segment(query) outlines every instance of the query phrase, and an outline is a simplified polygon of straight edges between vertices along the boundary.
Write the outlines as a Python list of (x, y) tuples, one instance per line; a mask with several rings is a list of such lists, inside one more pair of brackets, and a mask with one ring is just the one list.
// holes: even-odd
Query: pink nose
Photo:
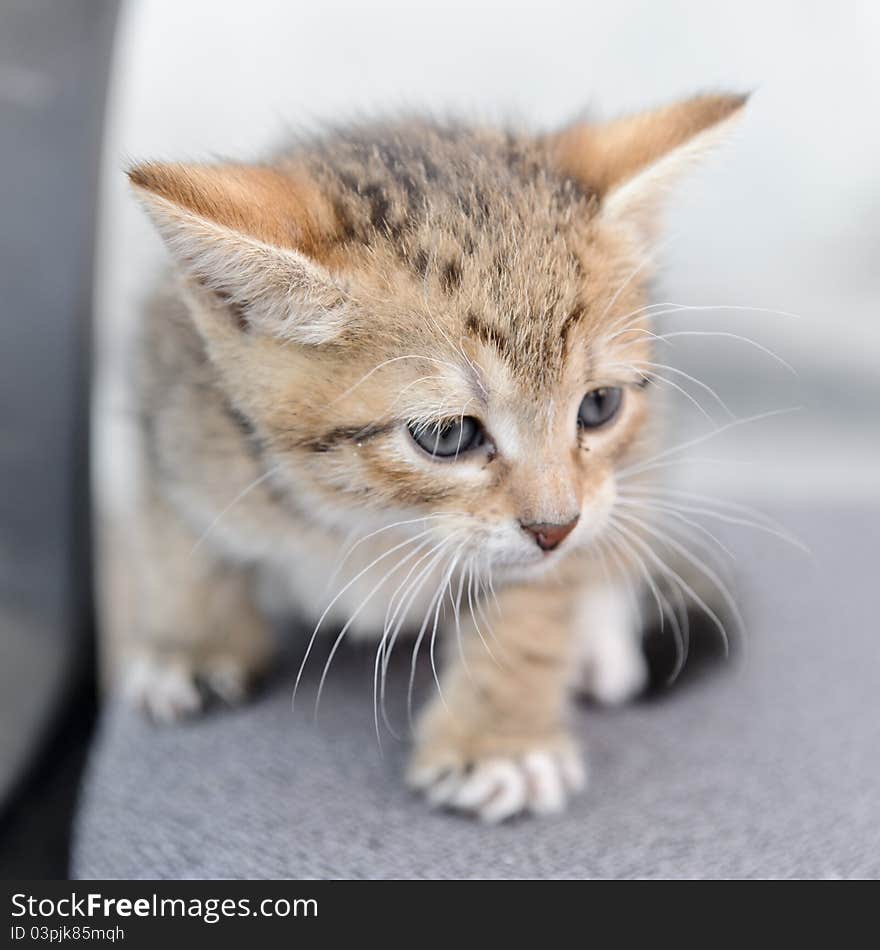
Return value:
[(553, 550), (569, 535), (576, 525), (579, 519), (579, 514), (565, 524), (545, 523), (522, 524), (523, 529), (531, 534), (540, 548), (545, 551)]

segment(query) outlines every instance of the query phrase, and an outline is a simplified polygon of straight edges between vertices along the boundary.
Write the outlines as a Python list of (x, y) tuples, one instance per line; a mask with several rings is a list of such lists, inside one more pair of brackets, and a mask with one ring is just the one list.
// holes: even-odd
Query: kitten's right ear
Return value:
[(216, 309), (224, 312), (243, 328), (271, 333), (283, 339), (313, 346), (336, 339), (346, 323), (347, 298), (343, 283), (318, 262), (322, 251), (332, 240), (337, 227), (332, 208), (306, 176), (267, 167), (244, 165), (198, 165), (143, 163), (128, 171), (132, 186), (180, 268), (210, 300)]

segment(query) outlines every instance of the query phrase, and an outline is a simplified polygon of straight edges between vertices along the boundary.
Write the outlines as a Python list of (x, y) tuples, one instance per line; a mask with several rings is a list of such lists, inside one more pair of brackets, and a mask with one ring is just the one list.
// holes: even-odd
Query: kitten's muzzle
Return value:
[(571, 532), (578, 522), (580, 515), (576, 515), (573, 519), (565, 523), (548, 523), (544, 522), (527, 524), (520, 522), (522, 528), (532, 536), (539, 548), (546, 552), (554, 550)]

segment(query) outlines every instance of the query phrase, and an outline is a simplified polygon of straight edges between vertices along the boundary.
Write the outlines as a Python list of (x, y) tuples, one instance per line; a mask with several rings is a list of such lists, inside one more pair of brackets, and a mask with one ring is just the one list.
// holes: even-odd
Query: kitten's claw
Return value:
[(417, 765), (409, 772), (408, 781), (411, 786), (423, 792), (431, 805), (472, 814), (489, 823), (497, 823), (527, 811), (536, 815), (548, 815), (563, 811), (570, 797), (584, 788), (586, 777), (582, 759), (574, 749), (567, 745), (560, 748), (531, 750), (518, 757), (502, 757), (488, 758), (467, 766)]

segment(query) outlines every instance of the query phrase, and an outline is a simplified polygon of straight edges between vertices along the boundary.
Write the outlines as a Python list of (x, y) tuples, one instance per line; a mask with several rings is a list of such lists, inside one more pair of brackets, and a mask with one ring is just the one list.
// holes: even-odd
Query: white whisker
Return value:
[(629, 556), (635, 563), (655, 601), (657, 608), (659, 625), (661, 632), (664, 628), (665, 618), (665, 613), (662, 596), (647, 566), (643, 560), (627, 541), (620, 527), (612, 517), (607, 526), (608, 530), (619, 533), (618, 542)]
[(667, 617), (671, 626), (676, 645), (676, 654), (677, 658), (676, 669), (683, 665), (685, 648), (681, 630), (678, 620), (667, 599), (660, 589), (643, 559), (638, 553), (627, 541), (622, 526), (615, 523), (609, 523), (609, 527), (618, 532), (620, 536), (618, 541), (630, 555), (640, 570), (654, 597), (658, 609), (659, 629), (663, 632)]
[(458, 651), (462, 666), (471, 682), (475, 682), (474, 677), (466, 658), (463, 642), (460, 613), (466, 572), (469, 568), (469, 559), (465, 566), (459, 573), (459, 578), (457, 592), (452, 603), (454, 618), (455, 629)]
[(725, 651), (725, 656), (729, 655), (729, 641), (727, 631), (722, 622), (715, 612), (679, 574), (666, 564), (646, 542), (634, 532), (621, 525), (616, 525), (617, 529), (622, 532), (641, 548), (645, 552), (652, 562), (671, 583), (678, 583), (683, 591), (702, 609), (715, 625), (721, 636)]
[[(609, 536), (597, 540), (603, 551), (606, 543), (608, 548), (608, 554), (612, 557), (624, 583), (627, 595), (633, 609), (633, 614), (636, 618), (640, 629), (644, 629), (645, 623), (635, 584), (631, 577), (631, 572), (627, 567), (624, 556), (616, 549), (614, 538)], [(609, 586), (612, 586), (607, 563), (603, 554), (603, 565)]]
[(665, 505), (642, 500), (638, 501), (630, 500), (620, 497), (617, 503), (620, 507), (654, 511), (676, 520), (696, 530), (710, 539), (732, 560), (736, 560), (735, 554), (714, 534), (698, 522), (685, 516), (679, 509)]
[(646, 470), (648, 465), (656, 461), (665, 459), (678, 452), (691, 448), (734, 428), (773, 417), (789, 414), (798, 411), (801, 407), (791, 407), (772, 410), (747, 417), (734, 419), (713, 431), (691, 439), (678, 445), (665, 450), (648, 459), (634, 465), (625, 468), (619, 472), (617, 478), (622, 479), (634, 475)]
[[(417, 664), (420, 647), (426, 633), (433, 612), (433, 625), (432, 639), (439, 621), (439, 612), (450, 575), (450, 570), (448, 566), (442, 573), (438, 587), (430, 602), (413, 648), (407, 697), (407, 705), (408, 717), (411, 727), (413, 722), (412, 703)], [(445, 705), (445, 699), (442, 693), (436, 668), (431, 665), (441, 702)]]
[(677, 331), (656, 335), (656, 340), (668, 341), (672, 338), (690, 336), (704, 337), (727, 338), (746, 343), (759, 350), (773, 359), (794, 375), (798, 376), (797, 371), (790, 363), (766, 346), (746, 336), (726, 331), (706, 331), (687, 330), (683, 331)]
[[(659, 373), (655, 372), (646, 377), (652, 380), (661, 382), (677, 391), (696, 407), (699, 412), (712, 424), (716, 424), (716, 420), (692, 394), (682, 386)], [(729, 410), (726, 411), (730, 414)]]
[(689, 305), (666, 301), (650, 304), (634, 310), (620, 318), (609, 329), (614, 330), (626, 320), (634, 320), (641, 316), (653, 320), (665, 316), (696, 311), (703, 312), (748, 312), (782, 316), (801, 320), (801, 315), (782, 310), (735, 305)]
[(374, 367), (363, 376), (354, 384), (333, 399), (329, 405), (332, 406), (349, 396), (361, 385), (374, 374), (386, 366), (400, 361), (409, 360), (421, 360), (439, 365), (442, 365), (457, 371), (457, 367), (453, 364), (437, 358), (421, 354), (408, 354), (392, 357), (381, 362)]
[[(434, 623), (429, 643), (429, 655), (432, 672), (438, 691), (442, 699), (442, 690), (435, 657), (435, 648), (438, 625), (439, 612), (443, 601), (442, 592), (435, 611)], [(461, 552), (467, 540), (460, 544), (451, 561), (444, 586), (451, 591), (451, 580), (461, 557)], [(471, 676), (470, 671), (462, 657), (467, 674)]]
[(674, 666), (666, 680), (666, 685), (671, 685), (677, 680), (687, 661), (689, 655), (690, 637), (690, 624), (687, 606), (680, 588), (676, 583), (669, 582), (669, 589), (676, 602), (674, 608), (680, 620), (678, 628), (683, 649), (676, 651), (676, 662)]
[[(409, 592), (402, 595), (397, 607), (392, 614), (392, 609), (395, 599), (407, 584), (412, 576), (425, 561), (446, 544), (445, 538), (437, 543), (424, 554), (416, 560), (396, 589), (390, 596), (386, 612), (382, 635), (378, 644), (374, 664), (373, 691), (374, 720), (378, 744), (381, 750), (381, 739), (379, 727), (377, 702), (378, 694), (379, 670), (381, 665), (383, 671), (382, 682), (384, 699), (384, 675), (387, 669), (387, 661), (385, 656), (387, 640), (392, 626)], [(389, 721), (383, 705), (383, 718), (389, 731), (396, 740), (400, 738)], [(432, 565), (430, 564), (423, 570), (426, 575), (431, 569)], [(418, 550), (431, 543), (430, 539), (421, 545)], [(419, 592), (417, 588), (413, 596)]]
[(601, 324), (619, 298), (622, 293), (626, 288), (644, 268), (654, 261), (661, 251), (667, 247), (669, 243), (669, 238), (665, 241), (659, 242), (650, 253), (644, 255), (638, 263), (630, 272), (626, 278), (621, 284), (613, 295), (600, 316), (599, 323)]
[(325, 681), (333, 660), (342, 641), (356, 619), (364, 608), (378, 591), (387, 581), (391, 575), (418, 554), (419, 550), (428, 542), (423, 542), (414, 549), (402, 556), (392, 568), (383, 575), (350, 616), (335, 639), (322, 672), (318, 687), (315, 705), (315, 715), (316, 719)]
[(790, 532), (781, 524), (761, 510), (714, 496), (689, 490), (677, 489), (663, 485), (657, 486), (636, 484), (627, 486), (621, 493), (621, 497), (638, 496), (654, 497), (658, 500), (665, 500), (670, 504), (680, 504), (679, 499), (696, 502), (707, 507), (713, 505), (712, 514), (720, 519), (721, 514), (730, 517), (744, 515), (758, 523), (744, 520), (743, 525), (767, 531), (806, 553), (811, 554), (809, 547), (795, 535)]
[[(487, 653), (496, 665), (503, 665), (491, 648), (483, 635), (482, 630), (477, 620), (474, 605), (475, 601), (480, 615), (493, 642), (500, 647), (499, 642), (482, 606), (479, 588), (481, 584), (481, 577), (477, 570), (476, 558), (471, 560), (468, 596), (468, 601), (474, 627), (483, 646)], [(484, 587), (488, 587), (498, 612), (501, 613), (501, 608), (492, 585), (491, 569), (486, 575)], [(476, 586), (476, 593), (473, 592)]]
[[(630, 364), (637, 367), (645, 366), (651, 369), (659, 369), (671, 372), (687, 380), (700, 388), (713, 397), (721, 408), (732, 418), (734, 418), (734, 414), (714, 389), (704, 382), (680, 369), (666, 364), (643, 360), (633, 360)], [(667, 383), (672, 382), (667, 379)]]
[[(382, 651), (382, 662), (380, 686), (380, 706), (383, 719), (392, 734), (396, 735), (389, 721), (385, 703), (387, 672), (393, 650), (408, 613), (416, 598), (437, 565), (442, 560), (446, 549), (453, 539), (451, 535), (429, 552), (430, 561), (412, 582), (406, 594), (402, 596), (388, 625), (389, 635), (387, 639), (387, 645)], [(380, 658), (377, 651), (377, 663)]]
[(314, 645), (317, 635), (324, 620), (334, 605), (354, 583), (377, 564), (403, 547), (414, 542), (417, 538), (410, 538), (399, 543), (377, 557), (353, 577), (333, 598), (319, 617), (309, 641), (295, 681), (292, 699), (292, 708), (295, 701), (296, 695), (308, 660)]
[[(745, 636), (745, 626), (739, 611), (732, 596), (720, 578), (690, 553), (684, 546), (673, 540), (658, 533), (639, 519), (619, 514), (618, 516), (636, 525), (668, 546), (680, 555), (715, 585), (738, 624), (741, 635)], [(716, 624), (724, 639), (725, 653), (729, 654), (729, 641), (726, 629), (717, 615), (681, 577), (678, 573), (664, 563), (641, 537), (618, 524), (620, 530), (629, 532), (650, 553), (652, 558), (666, 576), (675, 579)]]
[[(410, 519), (402, 520), (379, 528), (367, 534), (354, 543), (345, 553), (334, 569), (326, 585), (326, 589), (330, 588), (344, 565), (356, 549), (366, 542), (380, 534), (394, 529), (424, 522), (444, 519), (460, 513), (454, 512), (447, 513), (434, 513)], [(414, 536), (413, 540), (434, 529), (429, 527)]]
[[(699, 505), (684, 505), (661, 498), (653, 498), (647, 495), (640, 495), (639, 500), (650, 497), (654, 507), (660, 508), (670, 513), (679, 512), (701, 515), (713, 518), (721, 522), (738, 526), (747, 527), (764, 532), (790, 544), (807, 554), (811, 553), (809, 548), (795, 536), (789, 533), (768, 519), (768, 523), (757, 521)], [(620, 492), (620, 498), (627, 499), (629, 492)]]
[(282, 466), (278, 464), (265, 472), (259, 477), (253, 481), (241, 491), (235, 497), (228, 505), (219, 512), (193, 546), (190, 552), (190, 557), (194, 554), (211, 534), (220, 522), (223, 517), (236, 505), (240, 502), (251, 492), (277, 472)]

